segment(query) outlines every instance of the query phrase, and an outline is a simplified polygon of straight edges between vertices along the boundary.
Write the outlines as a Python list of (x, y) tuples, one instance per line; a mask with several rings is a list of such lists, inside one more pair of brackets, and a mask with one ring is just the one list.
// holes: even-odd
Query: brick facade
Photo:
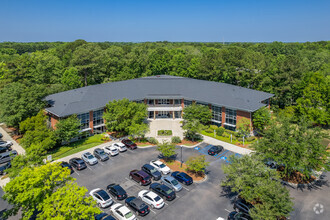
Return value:
[(221, 118), (222, 116), (221, 123), (222, 127), (226, 126), (224, 125), (225, 121), (226, 110), (225, 107), (222, 107), (222, 111)]
[(90, 111), (89, 114), (89, 128), (91, 128), (90, 132), (93, 134), (93, 129), (94, 131), (93, 124), (93, 111)]
[(55, 126), (59, 119), (57, 119), (59, 118), (53, 115), (48, 116), (50, 117), (51, 126), (55, 131), (56, 127)]

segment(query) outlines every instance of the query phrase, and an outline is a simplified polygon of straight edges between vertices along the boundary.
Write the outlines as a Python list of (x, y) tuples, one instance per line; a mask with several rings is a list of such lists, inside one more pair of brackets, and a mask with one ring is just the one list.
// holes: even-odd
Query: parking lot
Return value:
[[(188, 186), (184, 186), (180, 192), (177, 192), (177, 197), (172, 201), (165, 201), (165, 206), (161, 209), (152, 209), (150, 213), (144, 217), (137, 217), (140, 219), (216, 219), (220, 217), (226, 218), (229, 212), (232, 211), (232, 205), (228, 196), (221, 193), (220, 181), (223, 176), (220, 164), (225, 163), (229, 155), (234, 153), (224, 150), (221, 155), (211, 156), (207, 155), (206, 158), (211, 164), (207, 169), (208, 176), (207, 180), (201, 183), (194, 183)], [(140, 169), (142, 165), (158, 157), (159, 152), (154, 148), (139, 148), (135, 150), (129, 150), (114, 157), (111, 157), (108, 161), (102, 162), (92, 166), (88, 165), (87, 169), (75, 172), (71, 175), (77, 179), (78, 184), (86, 187), (89, 191), (96, 188), (106, 189), (106, 186), (112, 183), (118, 183), (125, 189), (129, 196), (137, 196), (141, 190), (149, 189), (149, 186), (141, 186), (133, 180), (129, 180), (129, 172), (134, 169)], [(207, 154), (207, 148), (210, 148), (209, 144), (203, 143), (196, 148), (182, 148), (182, 158), (184, 162), (191, 156), (196, 155)], [(181, 151), (178, 147), (177, 154), (177, 159), (181, 160)], [(105, 208), (104, 212), (110, 213), (110, 208)], [(124, 201), (119, 201), (119, 203), (124, 204)]]

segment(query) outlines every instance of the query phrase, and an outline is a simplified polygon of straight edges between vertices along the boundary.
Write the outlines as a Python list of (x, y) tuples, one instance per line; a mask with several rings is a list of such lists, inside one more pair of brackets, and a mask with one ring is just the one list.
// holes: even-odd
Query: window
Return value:
[(188, 100), (184, 100), (184, 106), (187, 106), (192, 105), (192, 101)]
[(229, 127), (233, 127), (235, 131), (236, 123), (236, 114), (237, 116), (236, 110), (234, 110), (226, 108), (226, 116), (225, 114), (226, 123), (225, 121), (226, 125), (229, 125)]
[(154, 99), (148, 99), (148, 103), (147, 101), (148, 105), (154, 105)]
[(104, 120), (103, 122), (103, 111), (104, 113), (103, 109), (99, 109), (101, 110), (93, 111), (93, 126), (94, 126), (98, 125), (103, 124)]
[(135, 100), (136, 103), (144, 103), (144, 100)]
[(170, 104), (170, 100), (168, 99), (158, 99), (158, 104), (161, 105), (169, 105)]
[(197, 106), (198, 105), (208, 106), (208, 104), (200, 102), (196, 102)]
[(181, 104), (181, 100), (179, 99), (174, 99), (174, 104), (176, 105), (180, 105)]
[(89, 128), (89, 112), (87, 113), (85, 113), (77, 115), (77, 118), (80, 119), (81, 123), (80, 129), (83, 130), (81, 129)]
[(219, 122), (223, 121), (222, 120), (222, 109), (221, 107), (213, 106), (213, 104), (211, 108), (212, 110), (212, 120)]

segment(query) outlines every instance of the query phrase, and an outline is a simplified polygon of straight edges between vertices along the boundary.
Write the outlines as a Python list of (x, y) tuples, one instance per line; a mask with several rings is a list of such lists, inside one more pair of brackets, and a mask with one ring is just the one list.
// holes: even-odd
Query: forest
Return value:
[(25, 43), (6, 42), (0, 43), (0, 121), (17, 128), (20, 122), (38, 113), (47, 104), (42, 100), (46, 95), (85, 86), (154, 75), (166, 74), (227, 83), (239, 86), (258, 90), (275, 94), (271, 101), (271, 107), (273, 111), (281, 111), (292, 116), (297, 119), (303, 117), (318, 125), (328, 128), (330, 117), (329, 113), (330, 71), (330, 41), (295, 43), (274, 42), (270, 43), (224, 43), (170, 42), (118, 43), (106, 42), (96, 43), (77, 40), (73, 42), (47, 42)]

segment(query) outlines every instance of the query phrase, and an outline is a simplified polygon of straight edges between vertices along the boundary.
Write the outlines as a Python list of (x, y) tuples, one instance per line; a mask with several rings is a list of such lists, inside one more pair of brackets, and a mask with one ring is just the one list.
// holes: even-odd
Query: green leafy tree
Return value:
[(330, 104), (330, 75), (323, 75), (319, 73), (314, 73), (308, 75), (305, 80), (305, 81), (309, 82), (304, 87), (303, 93), (301, 97), (297, 99), (297, 104), (296, 109), (299, 117), (306, 117), (313, 122), (320, 125), (329, 125), (330, 119), (330, 114), (329, 110)]
[(189, 121), (198, 120), (198, 122), (204, 125), (208, 124), (210, 121), (212, 116), (212, 112), (210, 110), (207, 106), (194, 104), (184, 108), (183, 113), (184, 111), (183, 118), (184, 120)]
[(329, 170), (329, 166), (328, 161), (329, 153), (327, 150), (327, 146), (321, 144), (321, 142), (325, 136), (325, 135), (320, 128), (311, 128), (308, 123), (304, 120), (299, 121), (297, 124), (292, 124), (289, 119), (282, 117), (277, 117), (277, 119), (272, 121), (268, 129), (265, 130), (263, 138), (256, 142), (253, 146), (257, 153), (265, 159), (270, 158), (279, 164), (284, 164), (284, 175), (289, 176), (296, 171), (302, 172), (307, 177), (312, 175), (314, 170), (318, 170), (323, 167)]
[(10, 181), (4, 188), (5, 194), (3, 198), (13, 206), (6, 212), (9, 216), (17, 214), (19, 210), (21, 210), (23, 219), (28, 219), (34, 214), (38, 211), (41, 211), (42, 209), (43, 202), (50, 196), (59, 188), (64, 186), (66, 182), (72, 179), (69, 174), (71, 173), (68, 169), (64, 169), (57, 163), (52, 163), (41, 166), (33, 167), (34, 168), (27, 167), (21, 170), (20, 174)]
[(149, 131), (149, 127), (148, 124), (144, 123), (140, 123), (142, 124), (132, 124), (129, 128), (129, 134), (134, 136), (136, 138), (143, 138), (148, 131)]
[(45, 86), (36, 84), (32, 86), (28, 86), (17, 82), (15, 82), (8, 85), (0, 91), (0, 120), (10, 126), (18, 127), (19, 123), (27, 118), (37, 114), (46, 104), (42, 100), (47, 93)]
[(194, 119), (193, 120), (185, 121), (183, 127), (183, 128), (185, 131), (185, 133), (184, 134), (186, 139), (191, 140), (193, 141), (202, 139), (202, 136), (199, 134), (198, 134), (204, 127), (198, 120)]
[(24, 134), (24, 133), (28, 131), (32, 131), (37, 129), (41, 127), (45, 127), (46, 125), (46, 116), (43, 111), (40, 111), (36, 116), (32, 116), (23, 121), (19, 124), (19, 128), (20, 132)]
[(80, 125), (81, 125), (80, 121), (75, 114), (65, 119), (59, 120), (57, 124), (56, 122), (56, 128), (55, 133), (60, 141), (65, 144), (68, 143), (74, 138), (79, 136)]
[(61, 83), (66, 86), (67, 89), (75, 89), (81, 87), (82, 87), (83, 84), (79, 75), (77, 68), (73, 67), (66, 69), (61, 78)]
[(208, 165), (209, 167), (209, 162), (206, 161), (205, 155), (201, 155), (197, 156), (193, 156), (189, 157), (187, 161), (186, 160), (187, 169), (196, 173), (203, 174), (201, 173), (205, 173), (205, 170)]
[(166, 141), (162, 141), (164, 142), (162, 144), (158, 144), (157, 149), (167, 161), (168, 159), (176, 154), (176, 151), (175, 153), (176, 148), (175, 144), (172, 144)]
[(144, 131), (144, 121), (147, 116), (147, 106), (142, 103), (131, 102), (127, 99), (123, 99), (121, 100), (115, 100), (111, 102), (106, 105), (106, 111), (103, 116), (106, 124), (107, 130), (111, 132), (113, 131), (122, 132), (129, 134), (131, 128), (131, 132), (136, 131), (136, 126), (141, 125)]
[(237, 131), (239, 135), (239, 136), (243, 137), (244, 136), (248, 136), (250, 134), (251, 128), (251, 123), (249, 119), (245, 118), (242, 118), (238, 121), (237, 126)]
[(264, 107), (260, 109), (253, 113), (253, 125), (256, 130), (260, 133), (262, 133), (264, 131), (265, 127), (269, 125), (271, 119), (271, 115), (270, 110), (266, 107)]
[(291, 200), (288, 189), (281, 185), (277, 171), (267, 168), (259, 157), (255, 155), (245, 155), (240, 158), (231, 156), (229, 164), (222, 166), (223, 171), (226, 175), (225, 180), (222, 181), (221, 185), (228, 188), (233, 192), (239, 193), (239, 196), (254, 205), (254, 206), (249, 213), (253, 219), (279, 219), (283, 217), (288, 217), (291, 211), (293, 211), (293, 203)]
[(58, 188), (55, 192), (47, 196), (41, 204), (40, 206), (41, 212), (36, 219), (62, 219), (66, 220), (93, 219), (95, 214), (101, 213), (100, 209), (96, 207), (96, 202), (90, 197), (86, 197), (86, 193), (89, 191), (85, 187), (81, 187), (77, 185), (77, 183), (71, 181), (66, 183), (63, 187)]

